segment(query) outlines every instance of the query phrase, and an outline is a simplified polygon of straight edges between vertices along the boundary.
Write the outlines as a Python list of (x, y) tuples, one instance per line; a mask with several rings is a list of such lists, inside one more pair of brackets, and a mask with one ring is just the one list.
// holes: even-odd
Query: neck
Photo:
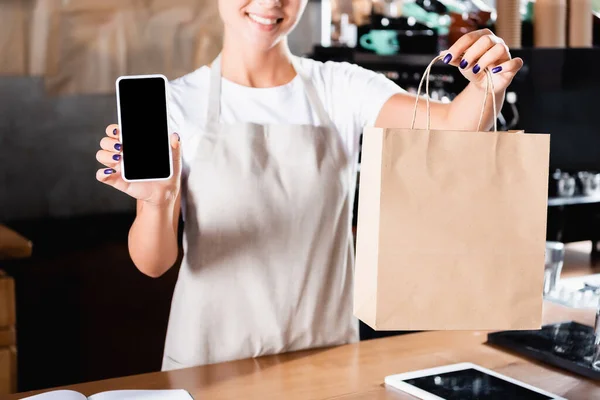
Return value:
[(285, 38), (280, 41), (277, 45), (270, 49), (265, 51), (257, 50), (251, 46), (244, 45), (241, 41), (229, 40), (225, 35), (223, 47), (221, 54), (221, 73), (223, 78), (243, 86), (262, 88), (273, 87), (283, 85), (291, 81), (297, 75), (291, 62), (291, 55)]

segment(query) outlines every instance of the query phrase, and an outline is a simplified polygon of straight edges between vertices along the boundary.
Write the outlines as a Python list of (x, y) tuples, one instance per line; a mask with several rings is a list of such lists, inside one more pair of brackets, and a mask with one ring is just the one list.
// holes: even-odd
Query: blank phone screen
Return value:
[(167, 178), (170, 174), (170, 162), (167, 112), (166, 107), (166, 81), (156, 76), (147, 78), (124, 78), (119, 81), (119, 92), (122, 150), (124, 169), (124, 177), (129, 180), (138, 180)]

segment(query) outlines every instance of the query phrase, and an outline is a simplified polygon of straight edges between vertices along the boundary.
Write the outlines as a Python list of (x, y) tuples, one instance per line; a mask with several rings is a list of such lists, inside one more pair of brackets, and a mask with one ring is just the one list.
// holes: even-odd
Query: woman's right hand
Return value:
[(180, 189), (181, 167), (181, 155), (179, 137), (176, 133), (172, 134), (170, 138), (170, 144), (172, 148), (173, 160), (173, 175), (169, 180), (155, 181), (127, 182), (121, 177), (121, 168), (122, 146), (118, 139), (119, 137), (118, 125), (112, 124), (106, 128), (106, 136), (100, 142), (101, 149), (96, 153), (96, 159), (108, 168), (98, 170), (96, 176), (97, 180), (115, 188), (128, 195), (138, 200), (157, 206), (161, 206), (175, 201)]

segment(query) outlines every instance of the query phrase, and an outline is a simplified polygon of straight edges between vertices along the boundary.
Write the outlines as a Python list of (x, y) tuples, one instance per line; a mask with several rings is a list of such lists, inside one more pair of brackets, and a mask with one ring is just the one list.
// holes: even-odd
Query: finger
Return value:
[(472, 46), (468, 48), (463, 57), (459, 66), (463, 69), (471, 68), (475, 68), (474, 73), (478, 72), (480, 68), (478, 64), (479, 59), (488, 51), (502, 40), (493, 35), (486, 35), (479, 38)]
[(173, 133), (170, 138), (170, 143), (172, 148), (172, 152), (174, 171), (174, 175), (177, 177), (181, 169), (181, 146), (180, 137), (177, 133)]
[(495, 66), (491, 67), (491, 72), (495, 74), (504, 73), (515, 73), (519, 71), (523, 66), (523, 60), (518, 57), (515, 58)]
[(459, 66), (463, 56), (468, 49), (478, 40), (482, 37), (488, 35), (493, 35), (492, 31), (488, 29), (482, 29), (462, 35), (448, 50), (444, 62), (451, 65)]
[(116, 153), (121, 152), (122, 148), (122, 146), (118, 141), (118, 140), (113, 138), (105, 137), (100, 141), (100, 145), (102, 149), (110, 152)]
[(110, 137), (117, 138), (118, 138), (119, 132), (119, 128), (117, 124), (110, 124), (112, 125), (108, 125), (105, 131), (106, 135)]
[(115, 168), (104, 168), (102, 169), (98, 169), (96, 173), (96, 179), (99, 181), (110, 185), (113, 186), (115, 182), (115, 176), (117, 172)]
[(472, 72), (476, 74), (481, 70), (484, 70), (490, 66), (494, 67), (508, 60), (510, 60), (510, 56), (504, 43), (497, 43), (481, 56), (473, 68)]
[(112, 168), (106, 168), (97, 170), (96, 175), (96, 179), (101, 182), (113, 187), (118, 190), (125, 193), (129, 187), (127, 182), (122, 179), (120, 171), (120, 167), (117, 165)]
[(112, 168), (121, 160), (121, 154), (116, 153), (107, 151), (105, 150), (99, 150), (96, 154), (96, 158), (98, 162), (99, 162), (107, 167)]

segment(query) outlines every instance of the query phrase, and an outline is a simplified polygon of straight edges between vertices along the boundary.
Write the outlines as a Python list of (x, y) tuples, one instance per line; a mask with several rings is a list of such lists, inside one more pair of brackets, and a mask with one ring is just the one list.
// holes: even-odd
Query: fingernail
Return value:
[(113, 134), (116, 135), (117, 135), (117, 131), (116, 127), (113, 131)]
[(480, 71), (480, 67), (477, 63), (473, 68), (473, 72), (476, 74)]
[(180, 141), (180, 137), (178, 133), (175, 133), (175, 134), (177, 137), (178, 143)]
[(111, 174), (117, 171), (113, 170), (115, 169), (108, 168), (110, 169), (105, 169), (104, 172), (106, 175)]
[(468, 65), (468, 61), (467, 61), (463, 59), (460, 63), (460, 68), (465, 69), (467, 66)]
[(502, 67), (500, 66), (496, 66), (498, 67), (494, 67), (492, 70), (492, 73), (497, 73), (501, 71), (502, 71)]
[(114, 145), (115, 149), (118, 151), (120, 151), (122, 146), (120, 145), (122, 144), (118, 143)]
[(118, 154), (114, 154), (112, 158), (116, 161), (119, 161), (121, 157), (122, 156)]
[(446, 64), (448, 64), (452, 59), (452, 55), (449, 53), (443, 58), (443, 62)]

